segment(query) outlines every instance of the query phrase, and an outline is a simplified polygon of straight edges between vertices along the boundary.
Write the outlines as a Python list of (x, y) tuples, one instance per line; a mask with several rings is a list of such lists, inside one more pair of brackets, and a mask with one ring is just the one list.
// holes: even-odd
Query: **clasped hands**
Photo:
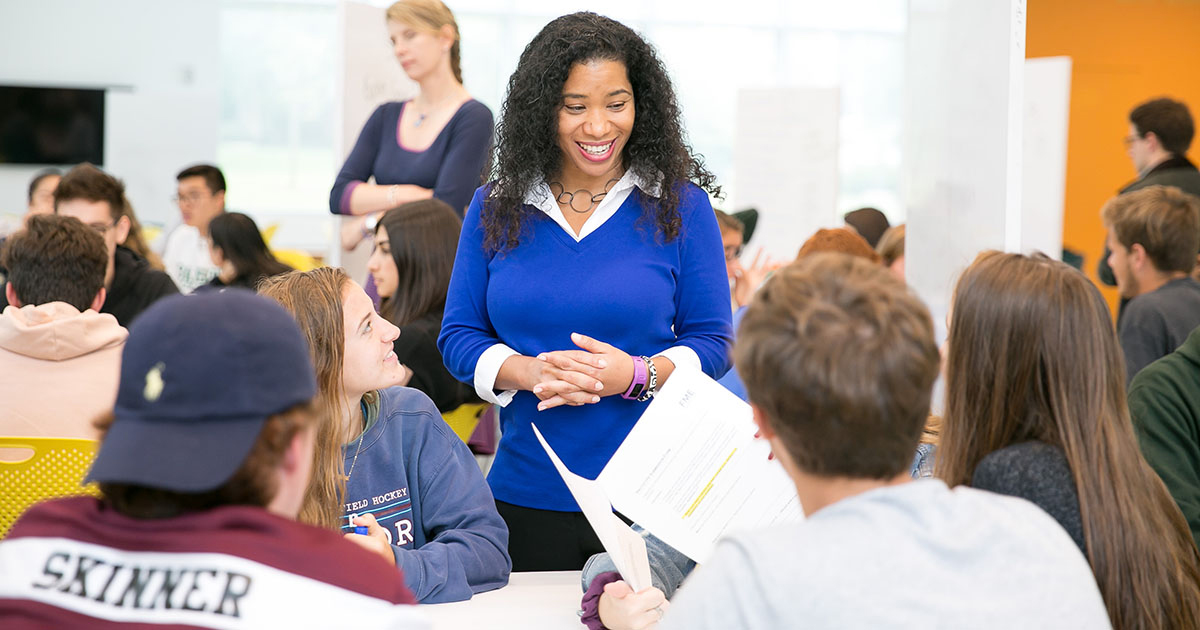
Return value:
[(634, 376), (633, 360), (629, 354), (611, 345), (578, 333), (572, 333), (571, 340), (581, 349), (577, 350), (564, 350), (540, 353), (529, 365), (531, 372), (528, 376), (533, 385), (531, 390), (539, 398), (538, 411), (564, 405), (577, 406), (598, 402), (601, 397), (623, 393), (629, 388)]

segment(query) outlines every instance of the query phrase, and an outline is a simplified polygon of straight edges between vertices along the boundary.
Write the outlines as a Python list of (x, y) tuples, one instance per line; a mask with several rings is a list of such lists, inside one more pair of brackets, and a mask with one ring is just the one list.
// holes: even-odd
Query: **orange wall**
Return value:
[[(1072, 57), (1072, 74), (1063, 245), (1085, 254), (1084, 268), (1093, 279), (1105, 236), (1098, 214), (1102, 205), (1116, 190), (1136, 177), (1121, 140), (1127, 133), (1127, 112), (1140, 102), (1164, 94), (1188, 103), (1194, 118), (1200, 119), (1200, 0), (1027, 0), (1027, 57), (1064, 56)], [(1197, 161), (1199, 142), (1194, 141), (1188, 158)], [(1111, 303), (1116, 299), (1115, 289), (1104, 289)]]

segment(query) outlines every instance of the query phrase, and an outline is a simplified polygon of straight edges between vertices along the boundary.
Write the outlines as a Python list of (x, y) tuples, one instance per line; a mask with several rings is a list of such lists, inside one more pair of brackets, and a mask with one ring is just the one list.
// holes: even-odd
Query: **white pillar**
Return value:
[(984, 249), (1021, 250), (1021, 129), (1026, 0), (910, 0), (906, 57), (905, 150), (904, 179), (907, 210), (906, 267), (908, 282), (931, 308), (940, 341), (945, 335), (945, 316), (956, 277)]

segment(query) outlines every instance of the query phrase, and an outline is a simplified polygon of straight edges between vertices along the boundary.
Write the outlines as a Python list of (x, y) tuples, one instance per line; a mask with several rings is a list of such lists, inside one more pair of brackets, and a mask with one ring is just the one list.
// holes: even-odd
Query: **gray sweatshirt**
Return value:
[(951, 490), (939, 479), (927, 479), (865, 492), (821, 509), (804, 522), (735, 536), (721, 541), (708, 563), (695, 570), (676, 594), (664, 618), (662, 629), (875, 628), (1055, 628), (1110, 628), (1110, 622), (1088, 563), (1062, 527), (1029, 501), (961, 487)]

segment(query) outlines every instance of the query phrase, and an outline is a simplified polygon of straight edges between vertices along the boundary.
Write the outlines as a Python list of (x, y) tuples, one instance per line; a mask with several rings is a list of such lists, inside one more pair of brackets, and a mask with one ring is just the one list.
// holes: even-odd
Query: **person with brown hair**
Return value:
[(839, 252), (862, 258), (876, 263), (880, 263), (880, 256), (862, 236), (851, 230), (844, 228), (823, 229), (818, 230), (803, 243), (797, 255), (797, 260), (818, 252)]
[(1120, 312), (1117, 328), (1124, 355), (1127, 385), (1143, 367), (1175, 350), (1200, 323), (1200, 283), (1190, 277), (1200, 252), (1200, 199), (1172, 187), (1154, 186), (1112, 198), (1103, 208), (1101, 214), (1107, 233), (1108, 258), (1122, 297), (1129, 300)]
[(9, 237), (0, 253), (0, 264), (10, 270), (4, 292), (10, 306), (0, 316), (0, 396), (5, 408), (0, 415), (0, 436), (34, 436), (95, 439), (97, 433), (91, 422), (95, 417), (111, 408), (116, 395), (120, 355), (127, 333), (112, 315), (99, 313), (105, 298), (104, 277), (108, 259), (102, 237), (72, 217), (40, 214), (29, 216), (25, 229)]
[(822, 253), (800, 259), (775, 273), (754, 298), (739, 329), (733, 357), (747, 384), (754, 420), (796, 489), (807, 520), (725, 538), (681, 587), (665, 616), (663, 628), (716, 629), (923, 627), (935, 619), (937, 626), (959, 628), (1108, 628), (1103, 604), (1085, 560), (1056, 522), (1030, 503), (962, 487), (952, 489), (938, 479), (912, 480), (907, 469), (927, 418), (940, 359), (929, 312), (919, 299), (879, 264), (842, 254)]
[(766, 255), (764, 249), (759, 247), (750, 265), (743, 265), (740, 258), (746, 241), (747, 228), (737, 216), (715, 209), (725, 255), (726, 268), (730, 286), (732, 307), (736, 311), (746, 306), (754, 292), (771, 272), (780, 267), (781, 263)]
[(872, 207), (864, 207), (846, 213), (843, 218), (845, 225), (859, 235), (873, 248), (877, 247), (882, 236), (891, 226), (886, 216), (882, 211)]
[(906, 225), (902, 223), (888, 229), (879, 240), (875, 250), (880, 256), (882, 264), (901, 280), (905, 280), (905, 245)]
[(26, 223), (30, 217), (40, 214), (52, 214), (54, 210), (54, 191), (62, 177), (62, 172), (55, 168), (50, 168), (39, 171), (31, 180), (28, 189), (28, 205), (23, 219)]
[(1121, 353), (1106, 303), (1095, 286), (1079, 270), (1041, 255), (1028, 256), (996, 252), (983, 252), (958, 280), (952, 303), (946, 363), (946, 405), (934, 472), (952, 487), (966, 485), (1032, 500), (1057, 520), (1087, 556), (1114, 628), (1200, 628), (1200, 556), (1178, 507), (1140, 453), (1127, 408)]
[(472, 97), (463, 84), (459, 29), (452, 12), (439, 0), (399, 0), (386, 9), (386, 24), (394, 54), (407, 76), (418, 84), (419, 92), (412, 99), (381, 104), (369, 118), (334, 183), (329, 198), (330, 212), (362, 217), (344, 225), (341, 238), (343, 247), (349, 251), (373, 232), (382, 212), (411, 201), (436, 198), (447, 202), (461, 218), (475, 189), (482, 183), (493, 136), (493, 114), (487, 106)]
[(467, 446), (450, 430), (429, 398), (418, 390), (397, 386), (408, 374), (398, 361), (392, 345), (401, 331), (378, 314), (366, 293), (340, 269), (325, 267), (306, 272), (295, 271), (265, 279), (258, 291), (281, 304), (300, 323), (316, 373), (319, 392), (317, 404), (322, 420), (317, 429), (312, 482), (300, 512), (301, 521), (344, 532), (348, 539), (400, 568), (410, 589), (423, 604), (457, 601), (506, 585), (511, 566), (507, 550), (508, 531), (479, 468)]
[[(1127, 153), (1137, 174), (1137, 179), (1123, 187), (1118, 194), (1124, 194), (1152, 186), (1170, 186), (1192, 195), (1200, 196), (1200, 171), (1187, 159), (1186, 154), (1194, 135), (1194, 123), (1186, 104), (1169, 98), (1160, 97), (1139, 104), (1128, 114), (1129, 132), (1124, 139)], [(1098, 275), (1102, 283), (1116, 287), (1118, 282), (1108, 260), (1110, 251), (1106, 242), (1104, 254), (1098, 264)]]
[[(822, 252), (839, 252), (878, 263), (880, 257), (861, 236), (852, 230), (844, 228), (822, 229), (818, 230), (803, 243), (797, 255), (797, 260)], [(761, 249), (753, 267), (757, 270), (754, 274), (754, 285), (751, 290), (735, 294), (739, 307), (733, 315), (733, 323), (735, 327), (739, 326), (746, 307), (758, 286), (764, 279), (780, 265), (768, 259), (765, 264), (760, 265)], [(736, 364), (718, 381), (726, 388), (743, 400), (747, 400), (747, 393)]]
[(367, 266), (382, 302), (379, 314), (402, 330), (393, 345), (398, 361), (412, 371), (412, 377), (405, 385), (426, 393), (442, 413), (449, 412), (466, 403), (481, 402), (472, 387), (455, 379), (446, 368), (437, 346), (456, 249), (462, 223), (451, 207), (437, 198), (404, 204), (384, 214), (375, 231), (375, 246)]
[(235, 212), (222, 212), (208, 223), (208, 254), (212, 263), (218, 270), (217, 275), (199, 289), (209, 290), (235, 286), (254, 290), (263, 278), (291, 271), (292, 268), (276, 259), (269, 249), (256, 223), (247, 215)]
[(125, 196), (124, 183), (87, 162), (71, 169), (62, 179), (55, 191), (55, 209), (58, 214), (77, 218), (102, 236), (108, 253), (108, 262), (104, 284), (107, 295), (100, 312), (113, 314), (122, 326), (128, 327), (137, 315), (158, 299), (178, 292), (178, 288), (164, 272), (153, 268), (146, 255), (149, 251), (141, 235), (140, 227)]
[(745, 227), (738, 218), (719, 209), (714, 209), (719, 228), (726, 261), (727, 274), (731, 282), (736, 281), (740, 267), (739, 259), (742, 253), (745, 242)]
[(328, 628), (347, 624), (371, 628), (428, 628), (421, 612), (411, 605), (415, 600), (393, 567), (334, 533), (294, 522), (308, 488), (318, 413), (311, 403), (317, 388), (304, 339), (291, 317), (275, 303), (243, 290), (166, 298), (140, 316), (123, 351), (116, 405), (97, 424), (104, 437), (86, 481), (98, 481), (101, 498), (82, 496), (41, 503), (21, 516), (0, 546), (0, 614), (6, 628), (109, 628), (127, 624), (141, 628)]

